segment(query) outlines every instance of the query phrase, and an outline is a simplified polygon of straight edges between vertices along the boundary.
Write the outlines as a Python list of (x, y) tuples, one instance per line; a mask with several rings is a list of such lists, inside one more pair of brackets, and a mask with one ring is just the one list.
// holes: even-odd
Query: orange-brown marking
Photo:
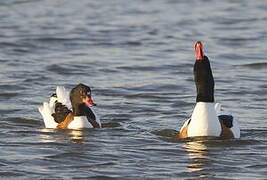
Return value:
[(234, 135), (230, 128), (229, 128), (224, 125), (222, 120), (219, 120), (221, 125), (222, 129), (220, 136), (221, 137), (225, 139), (235, 138), (234, 137)]
[(62, 129), (63, 129), (67, 128), (70, 123), (74, 120), (74, 117), (72, 113), (70, 113), (66, 116), (65, 120), (57, 125), (57, 128)]
[(187, 132), (188, 128), (188, 124), (183, 128), (181, 129), (178, 135), (179, 138), (187, 138), (188, 136)]

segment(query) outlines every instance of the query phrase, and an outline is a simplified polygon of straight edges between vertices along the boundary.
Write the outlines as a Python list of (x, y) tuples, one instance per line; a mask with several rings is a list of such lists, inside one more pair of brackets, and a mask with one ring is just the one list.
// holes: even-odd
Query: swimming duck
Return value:
[(44, 102), (42, 107), (37, 108), (41, 114), (43, 118), (44, 122), (46, 128), (59, 128), (63, 129), (66, 128), (70, 129), (93, 128), (101, 128), (101, 124), (99, 119), (96, 115), (91, 106), (96, 106), (91, 97), (91, 88), (83, 84), (79, 84), (72, 89), (70, 93), (67, 92), (64, 87), (60, 86), (56, 87), (56, 93), (51, 96), (49, 102)]
[(180, 138), (194, 137), (197, 136), (210, 136), (226, 138), (240, 138), (240, 130), (238, 122), (229, 112), (222, 111), (221, 104), (214, 102), (214, 80), (208, 57), (204, 55), (203, 50), (203, 44), (199, 41), (195, 43), (195, 52), (196, 60), (194, 66), (194, 79), (197, 93), (196, 102), (191, 118), (185, 121), (185, 122), (180, 130), (179, 135)]

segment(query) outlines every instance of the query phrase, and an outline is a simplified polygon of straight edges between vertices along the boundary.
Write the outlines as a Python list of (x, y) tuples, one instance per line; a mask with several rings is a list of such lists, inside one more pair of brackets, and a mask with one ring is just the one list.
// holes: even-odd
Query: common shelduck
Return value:
[(37, 108), (41, 114), (43, 118), (44, 122), (46, 128), (66, 128), (70, 129), (93, 128), (100, 128), (101, 126), (100, 120), (95, 113), (91, 107), (97, 105), (93, 101), (91, 97), (91, 88), (83, 84), (79, 84), (72, 89), (70, 93), (67, 92), (64, 87), (60, 86), (56, 87), (56, 93), (51, 96), (49, 102), (44, 102), (42, 107)]
[(240, 138), (240, 130), (238, 122), (231, 114), (222, 110), (220, 104), (214, 102), (214, 81), (210, 64), (208, 57), (204, 55), (203, 50), (203, 44), (199, 41), (195, 43), (195, 52), (196, 60), (194, 66), (194, 80), (195, 82), (197, 95), (196, 100), (196, 104), (194, 108), (193, 112), (190, 118), (185, 122), (180, 130), (179, 135), (180, 138), (194, 137), (199, 136), (210, 136), (226, 138)]

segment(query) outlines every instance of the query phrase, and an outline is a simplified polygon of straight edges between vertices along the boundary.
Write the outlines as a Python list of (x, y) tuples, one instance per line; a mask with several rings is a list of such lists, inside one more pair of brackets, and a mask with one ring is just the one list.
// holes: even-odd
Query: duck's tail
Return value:
[(53, 110), (48, 103), (49, 102), (44, 102), (42, 107), (41, 105), (38, 109), (41, 114), (43, 118), (44, 122), (46, 128), (56, 128), (58, 124), (58, 122), (57, 124), (52, 116)]
[(232, 132), (234, 136), (234, 138), (240, 138), (240, 126), (238, 120), (232, 116), (232, 113), (227, 111), (223, 111), (220, 103), (216, 103), (215, 105), (215, 109), (218, 117), (227, 128), (231, 129)]
[[(55, 110), (60, 110), (61, 113), (62, 108), (60, 108), (61, 106), (66, 108), (63, 110), (67, 109), (71, 110), (71, 104), (69, 98), (69, 92), (62, 86), (57, 86), (56, 90), (56, 94), (54, 94), (50, 97), (49, 104), (48, 102), (44, 102), (43, 105), (38, 108), (38, 109), (41, 114), (43, 118), (44, 122), (46, 128), (56, 128), (58, 124), (55, 120), (55, 117), (53, 116), (56, 116), (56, 119), (59, 119), (59, 115), (58, 114)], [(61, 105), (59, 108), (59, 104)], [(61, 116), (60, 118), (62, 119)]]

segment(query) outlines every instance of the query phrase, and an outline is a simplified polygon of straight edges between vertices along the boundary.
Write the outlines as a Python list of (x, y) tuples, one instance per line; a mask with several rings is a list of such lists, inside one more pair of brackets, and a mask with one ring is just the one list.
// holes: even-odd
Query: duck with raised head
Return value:
[(56, 87), (56, 93), (51, 96), (49, 102), (44, 102), (42, 107), (37, 108), (41, 114), (43, 118), (44, 122), (46, 128), (74, 129), (89, 128), (101, 128), (101, 124), (99, 119), (96, 115), (92, 108), (92, 107), (97, 105), (93, 101), (91, 95), (91, 88), (83, 84), (79, 84), (73, 88), (69, 94), (64, 87), (60, 86)]
[(180, 131), (178, 137), (183, 138), (201, 136), (210, 136), (226, 138), (240, 138), (240, 130), (238, 122), (229, 112), (222, 111), (221, 104), (215, 103), (214, 96), (214, 80), (210, 64), (208, 57), (204, 55), (203, 48), (203, 44), (199, 41), (195, 43), (195, 52), (196, 60), (194, 66), (194, 79), (196, 87), (197, 96), (196, 97), (196, 104), (194, 108), (193, 112), (191, 116), (183, 125)]

